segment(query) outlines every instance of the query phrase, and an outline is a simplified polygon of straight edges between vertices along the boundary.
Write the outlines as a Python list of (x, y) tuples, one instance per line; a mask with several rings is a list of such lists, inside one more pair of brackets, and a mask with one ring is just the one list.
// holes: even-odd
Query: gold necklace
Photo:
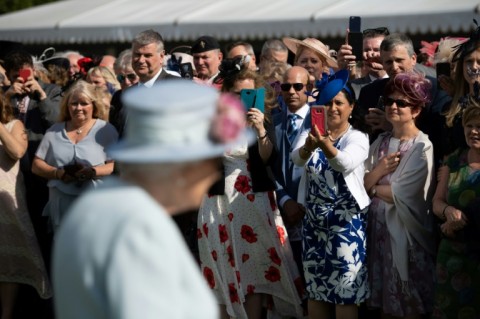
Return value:
[[(73, 128), (77, 135), (79, 135), (83, 133), (85, 127), (86, 129), (89, 125), (91, 121), (89, 121), (89, 122), (85, 124), (85, 125), (81, 127), (76, 129), (74, 128)], [(73, 127), (73, 122), (72, 125)]]

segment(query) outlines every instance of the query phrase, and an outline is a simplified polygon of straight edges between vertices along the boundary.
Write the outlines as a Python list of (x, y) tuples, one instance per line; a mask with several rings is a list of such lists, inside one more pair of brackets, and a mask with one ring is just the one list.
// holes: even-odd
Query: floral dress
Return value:
[[(347, 186), (342, 173), (331, 168), (323, 152), (317, 151), (306, 164), (305, 168), (308, 180), (306, 203), (306, 214), (303, 221), (303, 262), (308, 298), (315, 300), (338, 304), (358, 304), (364, 301), (368, 296), (366, 260), (366, 238), (365, 233), (367, 208), (360, 210), (353, 196)], [(338, 141), (334, 146), (338, 148)]]
[[(480, 216), (468, 216), (469, 204), (477, 207), (480, 199), (480, 171), (474, 171), (470, 170), (467, 159), (468, 150), (457, 150), (446, 161), (450, 171), (448, 182), (448, 189), (447, 202), (467, 214), (468, 222), (467, 226), (461, 231), (456, 232), (455, 238), (443, 238), (440, 243), (437, 258), (437, 264), (436, 268), (437, 280), (433, 318), (480, 318), (480, 244), (478, 222)], [(478, 208), (473, 208), (471, 212), (479, 214)]]
[(269, 300), (269, 310), (280, 315), (296, 317), (303, 315), (298, 291), (302, 289), (301, 280), (294, 262), (286, 231), (277, 206), (274, 191), (253, 193), (251, 176), (249, 170), (247, 144), (229, 152), (223, 159), (225, 170), (225, 195), (205, 196), (199, 212), (197, 233), (202, 272), (219, 303), (226, 306), (226, 310), (231, 317), (248, 319), (243, 304), (248, 294), (262, 293), (272, 296)]

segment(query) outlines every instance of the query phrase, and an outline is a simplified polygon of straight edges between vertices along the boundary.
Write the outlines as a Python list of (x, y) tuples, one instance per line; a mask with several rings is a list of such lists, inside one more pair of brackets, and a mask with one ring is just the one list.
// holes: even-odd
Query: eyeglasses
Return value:
[(286, 92), (290, 91), (290, 90), (293, 85), (294, 90), (297, 91), (301, 91), (304, 87), (305, 85), (302, 83), (292, 83), (294, 84), (288, 83), (283, 83), (279, 85), (282, 91)]
[(363, 30), (363, 35), (366, 36), (384, 35), (386, 36), (390, 34), (389, 29), (385, 27), (380, 27), (376, 28), (371, 28)]
[(387, 97), (382, 99), (384, 100), (383, 101), (384, 105), (388, 106), (392, 106), (394, 102), (395, 103), (397, 107), (403, 108), (411, 106), (411, 102), (407, 101), (409, 100), (398, 99), (394, 99)]
[(131, 82), (135, 81), (137, 79), (137, 75), (134, 73), (130, 73), (128, 74), (121, 74), (117, 75), (117, 79), (119, 82), (123, 82), (126, 78), (127, 79)]

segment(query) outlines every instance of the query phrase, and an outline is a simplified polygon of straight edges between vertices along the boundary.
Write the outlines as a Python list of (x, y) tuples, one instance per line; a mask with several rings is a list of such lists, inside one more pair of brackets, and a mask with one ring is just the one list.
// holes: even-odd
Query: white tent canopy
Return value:
[(272, 1), (244, 0), (239, 1), (221, 0), (64, 0), (0, 16), (0, 40), (20, 41), (25, 44), (78, 44), (120, 42), (130, 42), (135, 34), (148, 28), (152, 28), (160, 32), (166, 41), (191, 41), (206, 33), (222, 40), (253, 40), (289, 36), (301, 38), (309, 36), (318, 37), (340, 37), (344, 35), (349, 15), (362, 16), (362, 28), (386, 26), (393, 32), (402, 32), (413, 34), (441, 33), (447, 35), (451, 33), (468, 32), (474, 25), (472, 19), (478, 16), (479, 0), (403, 0), (399, 1), (377, 0), (279, 0)]

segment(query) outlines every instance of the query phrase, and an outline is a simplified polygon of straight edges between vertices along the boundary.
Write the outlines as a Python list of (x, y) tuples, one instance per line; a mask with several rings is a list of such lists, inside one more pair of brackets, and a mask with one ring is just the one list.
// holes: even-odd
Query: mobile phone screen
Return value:
[(180, 65), (180, 69), (181, 77), (187, 79), (193, 79), (193, 68), (191, 63), (189, 62), (185, 63), (181, 63)]
[(317, 127), (321, 135), (325, 135), (327, 130), (327, 119), (325, 106), (312, 106), (311, 109), (311, 114), (312, 130), (315, 125)]
[(31, 70), (29, 69), (20, 69), (19, 72), (19, 77), (21, 77), (24, 81), (25, 82), (27, 81), (31, 74)]
[(438, 81), (440, 75), (444, 75), (448, 77), (451, 77), (451, 67), (449, 62), (439, 62), (441, 63), (437, 63), (435, 67), (436, 67), (437, 83), (437, 87), (440, 88), (440, 81)]
[(240, 97), (245, 106), (247, 111), (251, 108), (253, 107), (259, 110), (263, 113), (265, 112), (264, 111), (265, 88), (259, 88), (257, 89), (242, 89), (240, 92)]
[(348, 43), (352, 48), (352, 54), (356, 56), (356, 61), (360, 61), (363, 60), (363, 34), (359, 32), (349, 32), (348, 37)]

